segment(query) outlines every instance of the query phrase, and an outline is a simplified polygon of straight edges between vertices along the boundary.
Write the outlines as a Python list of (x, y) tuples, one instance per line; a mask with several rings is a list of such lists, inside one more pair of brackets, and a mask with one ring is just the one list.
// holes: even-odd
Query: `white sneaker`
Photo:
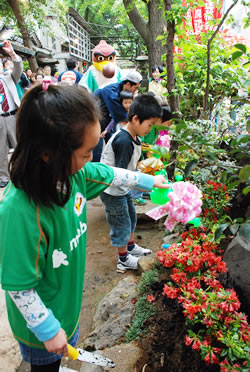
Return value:
[(152, 254), (152, 250), (145, 248), (138, 246), (140, 245), (135, 244), (135, 246), (131, 251), (130, 249), (129, 254), (132, 254), (130, 255), (138, 257), (145, 256), (151, 254)]
[(126, 259), (123, 263), (120, 259), (119, 257), (117, 267), (118, 270), (123, 272), (127, 270), (128, 269), (136, 270), (138, 267), (138, 263), (139, 257), (132, 256), (131, 254), (128, 254)]

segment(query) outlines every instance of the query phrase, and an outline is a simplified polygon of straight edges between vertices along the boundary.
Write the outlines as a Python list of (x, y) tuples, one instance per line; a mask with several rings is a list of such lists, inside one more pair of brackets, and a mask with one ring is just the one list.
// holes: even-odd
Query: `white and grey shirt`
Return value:
[[(141, 140), (138, 136), (135, 141), (129, 132), (123, 128), (115, 133), (110, 139), (105, 147), (101, 158), (101, 162), (110, 166), (115, 167), (122, 168), (134, 171), (137, 169), (137, 164), (141, 156)], [(125, 186), (109, 186), (105, 191), (105, 193), (116, 196), (124, 195), (128, 193), (131, 187)]]

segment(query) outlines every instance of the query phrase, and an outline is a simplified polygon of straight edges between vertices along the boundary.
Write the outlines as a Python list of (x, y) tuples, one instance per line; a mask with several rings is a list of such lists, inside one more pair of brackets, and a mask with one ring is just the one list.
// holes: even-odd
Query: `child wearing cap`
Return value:
[[(119, 122), (126, 121), (128, 117), (128, 113), (127, 112), (120, 102), (120, 94), (122, 90), (130, 91), (134, 95), (138, 90), (142, 80), (141, 74), (137, 71), (134, 70), (129, 72), (123, 81), (116, 83), (110, 84), (101, 89), (97, 89), (94, 94), (99, 100), (103, 118), (101, 121), (101, 131), (102, 133), (113, 118), (115, 124), (118, 124)], [(93, 162), (99, 162), (100, 160), (101, 154), (103, 146), (103, 138), (101, 137), (97, 146), (93, 152)]]

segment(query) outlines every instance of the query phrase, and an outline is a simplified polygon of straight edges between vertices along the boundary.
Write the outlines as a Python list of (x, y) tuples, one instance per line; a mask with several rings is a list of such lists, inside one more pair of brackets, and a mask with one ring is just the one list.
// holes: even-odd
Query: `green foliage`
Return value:
[[(206, 45), (210, 34), (202, 34), (199, 42), (194, 35), (189, 35), (189, 39), (181, 38), (178, 42), (178, 47), (182, 48), (182, 53), (176, 56), (176, 61), (175, 65), (176, 73), (177, 89), (178, 93), (181, 97), (180, 106), (180, 110), (186, 119), (195, 119), (199, 118), (203, 104), (203, 99), (206, 85), (207, 51)], [(238, 48), (233, 55), (221, 38), (213, 42), (210, 65), (210, 95), (209, 99), (211, 112), (215, 109), (218, 103), (226, 97), (231, 97), (238, 89), (244, 89), (244, 84), (247, 78), (246, 72), (243, 64), (249, 59), (243, 52), (241, 44), (237, 44)], [(242, 61), (237, 58), (242, 57)]]
[(139, 298), (136, 304), (134, 317), (131, 325), (126, 335), (126, 342), (129, 342), (140, 337), (141, 334), (145, 333), (146, 330), (144, 325), (145, 321), (156, 314), (156, 310), (154, 306), (148, 300), (147, 296), (150, 292), (150, 288), (154, 282), (155, 283), (159, 281), (159, 269), (155, 268), (142, 274), (138, 289)]
[(139, 339), (142, 334), (146, 332), (145, 326), (144, 325), (146, 320), (155, 315), (156, 315), (156, 310), (154, 306), (148, 302), (147, 297), (148, 296), (144, 295), (140, 297), (139, 298), (136, 304), (136, 306), (135, 315), (131, 325), (126, 335), (126, 342), (130, 342), (135, 339)]
[(142, 275), (139, 286), (138, 287), (138, 292), (139, 294), (143, 294), (148, 293), (149, 289), (150, 291), (150, 286), (154, 283), (159, 281), (159, 272), (157, 269), (153, 269), (148, 271), (147, 271), (144, 273)]
[[(66, 24), (66, 16), (68, 8), (65, 3), (65, 0), (31, 0), (27, 1), (18, 1), (21, 13), (25, 21), (25, 25), (31, 34), (33, 31), (37, 31), (38, 28), (45, 25), (49, 28), (49, 24), (46, 21), (46, 16), (53, 15), (61, 25), (61, 27)], [(8, 0), (3, 0), (1, 3), (0, 14), (0, 18), (7, 24), (11, 24), (20, 35), (20, 31), (17, 20), (12, 10), (7, 1)]]

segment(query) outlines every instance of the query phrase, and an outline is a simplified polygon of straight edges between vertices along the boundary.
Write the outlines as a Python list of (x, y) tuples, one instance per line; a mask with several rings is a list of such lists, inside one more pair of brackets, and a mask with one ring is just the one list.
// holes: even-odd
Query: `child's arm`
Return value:
[(51, 310), (46, 308), (41, 299), (35, 290), (36, 289), (28, 289), (30, 290), (18, 291), (9, 291), (8, 293), (27, 323), (27, 327), (33, 332), (39, 341), (44, 342), (46, 349), (50, 352), (67, 355), (67, 339), (66, 335), (64, 331), (61, 327), (60, 323), (54, 316)]
[(88, 162), (83, 169), (86, 179), (86, 196), (88, 201), (95, 198), (99, 195), (109, 186), (121, 186), (119, 185), (127, 186), (131, 188), (135, 188), (144, 191), (151, 191), (153, 186), (161, 188), (169, 188), (166, 180), (162, 175), (154, 176), (144, 174), (139, 172), (135, 172), (120, 168), (110, 167), (104, 164), (96, 163)]

